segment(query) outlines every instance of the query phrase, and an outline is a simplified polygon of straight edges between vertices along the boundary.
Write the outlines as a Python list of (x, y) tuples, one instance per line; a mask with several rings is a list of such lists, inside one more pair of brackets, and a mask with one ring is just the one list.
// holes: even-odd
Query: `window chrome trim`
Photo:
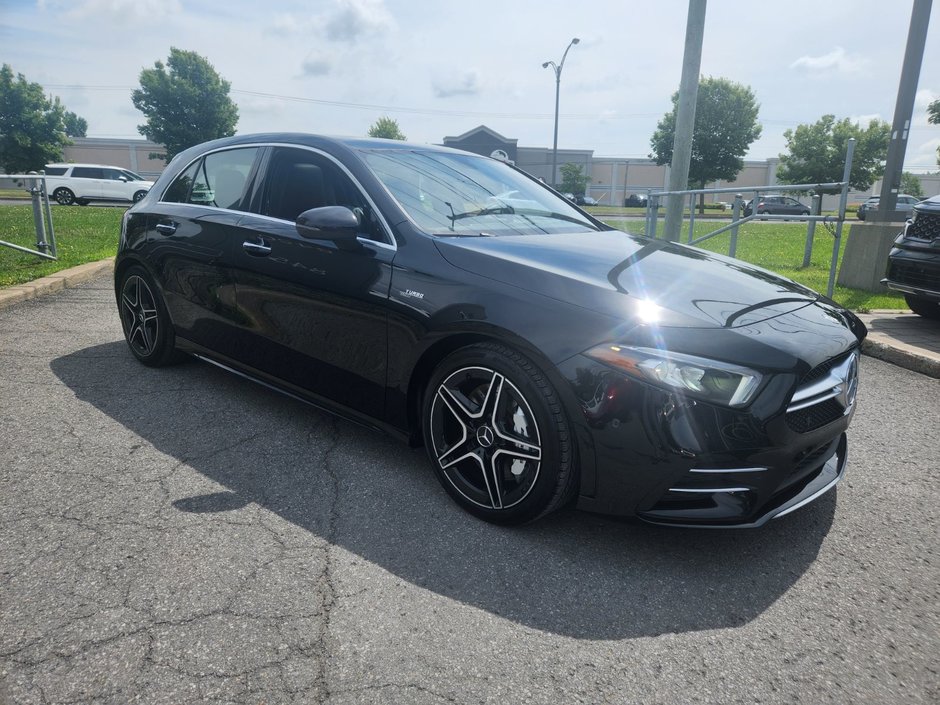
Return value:
[(743, 468), (694, 468), (689, 470), (690, 473), (713, 474), (738, 473), (747, 473), (764, 472), (768, 470), (768, 467), (747, 467)]
[(224, 146), (209, 150), (201, 153), (176, 172), (176, 175), (160, 196), (158, 203), (175, 206), (189, 206), (199, 208), (209, 208), (215, 210), (252, 216), (266, 219), (281, 223), (292, 223), (290, 221), (265, 215), (251, 211), (238, 210), (200, 204), (163, 201), (162, 198), (178, 177), (200, 159), (219, 152), (253, 148), (276, 147), (295, 149), (299, 149), (312, 152), (328, 160), (338, 167), (350, 180), (362, 195), (378, 218), (388, 240), (387, 242), (373, 240), (366, 238), (356, 238), (362, 242), (377, 245), (397, 252), (397, 244), (387, 221), (371, 197), (359, 181), (343, 163), (333, 156), (320, 149), (290, 142), (253, 142), (242, 144)]

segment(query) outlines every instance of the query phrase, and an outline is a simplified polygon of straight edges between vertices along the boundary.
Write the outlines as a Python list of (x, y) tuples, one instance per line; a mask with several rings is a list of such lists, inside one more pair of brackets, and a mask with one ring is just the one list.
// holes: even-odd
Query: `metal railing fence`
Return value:
[(36, 235), (36, 249), (34, 250), (1, 240), (0, 245), (50, 260), (57, 260), (57, 254), (54, 229), (50, 203), (46, 186), (45, 171), (27, 173), (4, 175), (5, 178), (19, 179), (25, 181), (24, 187), (31, 195), (33, 218)]

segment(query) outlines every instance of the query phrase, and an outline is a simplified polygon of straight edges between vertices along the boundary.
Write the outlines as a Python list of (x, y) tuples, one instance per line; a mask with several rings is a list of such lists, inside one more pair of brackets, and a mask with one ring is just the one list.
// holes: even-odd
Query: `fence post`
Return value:
[(690, 204), (690, 211), (689, 226), (688, 233), (687, 242), (691, 242), (693, 239), (694, 226), (695, 218), (695, 193), (689, 194)]
[[(802, 268), (810, 267), (816, 221), (812, 220), (808, 222), (807, 231)], [(821, 195), (813, 194), (811, 200), (811, 215), (817, 215), (820, 213)]]
[(657, 226), (659, 202), (658, 196), (651, 195), (648, 201), (651, 211), (650, 216), (648, 219), (648, 223), (649, 231), (647, 237), (654, 239), (657, 237)]
[(53, 221), (47, 186), (46, 178), (44, 169), (39, 171), (42, 176), (41, 186), (43, 203), (46, 218), (47, 232), (47, 239), (52, 257), (57, 257), (57, 251)]
[(827, 289), (827, 296), (831, 299), (833, 295), (838, 258), (840, 250), (842, 232), (845, 216), (853, 156), (856, 142), (855, 138), (850, 138), (848, 141), (838, 215)]
[(736, 250), (738, 231), (738, 226), (737, 222), (742, 208), (743, 198), (741, 193), (735, 194), (732, 210), (732, 224), (730, 239), (729, 255), (734, 258)]
[(31, 200), (33, 213), (36, 236), (36, 244), (37, 250), (43, 253), (47, 253), (48, 247), (45, 237), (45, 232), (44, 217), (42, 209), (41, 199), (42, 188), (39, 176), (36, 172), (28, 172), (31, 177), (35, 174), (37, 178), (31, 178), (28, 190), (31, 196)]

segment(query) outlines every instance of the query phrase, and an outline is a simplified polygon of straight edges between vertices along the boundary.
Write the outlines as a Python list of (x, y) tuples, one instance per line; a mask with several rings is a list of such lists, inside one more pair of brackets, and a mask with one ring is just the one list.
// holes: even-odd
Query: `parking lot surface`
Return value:
[(0, 310), (0, 703), (11, 703), (790, 703), (935, 703), (940, 701), (940, 590), (937, 471), (940, 381), (865, 357), (846, 480), (837, 489), (812, 505), (756, 531), (666, 530), (570, 510), (520, 530), (489, 526), (460, 511), (437, 484), (420, 449), (413, 449), (198, 362), (155, 371), (136, 364), (123, 343), (108, 278)]

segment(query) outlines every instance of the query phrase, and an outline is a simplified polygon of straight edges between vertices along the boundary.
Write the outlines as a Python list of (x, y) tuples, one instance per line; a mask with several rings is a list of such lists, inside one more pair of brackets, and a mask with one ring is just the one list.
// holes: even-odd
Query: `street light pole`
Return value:
[(551, 183), (553, 188), (557, 188), (556, 174), (557, 164), (558, 129), (559, 115), (560, 82), (562, 71), (567, 54), (572, 46), (579, 43), (579, 38), (574, 37), (567, 47), (562, 57), (561, 61), (557, 64), (553, 61), (544, 62), (541, 67), (546, 68), (551, 66), (554, 71), (556, 79), (556, 90), (553, 145)]

